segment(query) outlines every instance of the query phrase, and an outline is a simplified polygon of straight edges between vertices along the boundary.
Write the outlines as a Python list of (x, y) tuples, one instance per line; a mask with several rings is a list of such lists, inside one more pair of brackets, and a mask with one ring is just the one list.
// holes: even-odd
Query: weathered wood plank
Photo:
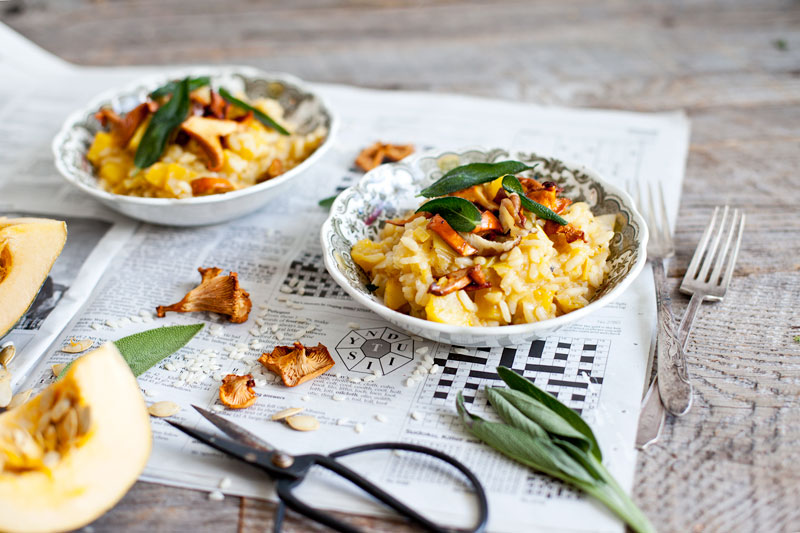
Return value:
[[(734, 280), (725, 301), (718, 304), (705, 304), (699, 315), (690, 341), (688, 361), (696, 392), (695, 405), (685, 417), (668, 419), (663, 440), (640, 454), (634, 496), (662, 531), (794, 531), (800, 522), (800, 408), (800, 345), (792, 340), (800, 331), (800, 273), (776, 273), (739, 277)], [(675, 292), (676, 314), (687, 302)]]

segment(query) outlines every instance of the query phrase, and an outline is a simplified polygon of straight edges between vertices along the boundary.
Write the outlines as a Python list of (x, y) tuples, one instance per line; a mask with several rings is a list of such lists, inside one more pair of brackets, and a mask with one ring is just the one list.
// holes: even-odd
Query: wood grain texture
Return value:
[[(725, 203), (745, 208), (748, 220), (735, 277), (726, 301), (701, 308), (689, 346), (689, 365), (697, 393), (694, 407), (686, 417), (669, 419), (662, 441), (639, 456), (634, 498), (661, 531), (700, 532), (800, 531), (800, 345), (792, 340), (800, 331), (800, 78), (800, 3), (792, 0), (730, 1), (672, 0), (662, 2), (573, 0), (545, 3), (524, 1), (306, 0), (268, 2), (192, 0), (157, 1), (12, 0), (0, 4), (0, 19), (52, 52), (77, 63), (95, 65), (237, 62), (293, 73), (305, 79), (374, 87), (456, 92), (547, 104), (602, 107), (648, 111), (685, 108), (692, 119), (692, 138), (676, 237), (678, 253), (670, 268), (677, 316), (688, 302), (676, 289), (713, 207)], [(183, 531), (256, 532), (270, 529), (275, 504), (229, 497), (222, 502), (209, 502), (206, 494), (139, 482), (122, 502), (93, 525), (95, 531)], [(396, 522), (355, 517), (359, 525), (373, 531), (410, 531)], [(285, 531), (323, 531), (292, 515)]]

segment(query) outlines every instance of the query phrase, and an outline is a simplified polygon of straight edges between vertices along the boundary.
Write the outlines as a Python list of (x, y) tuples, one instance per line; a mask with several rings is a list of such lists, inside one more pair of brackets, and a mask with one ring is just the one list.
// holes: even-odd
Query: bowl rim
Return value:
[[(308, 83), (289, 73), (267, 71), (244, 65), (195, 65), (195, 66), (171, 69), (141, 77), (122, 86), (106, 90), (92, 97), (88, 103), (69, 113), (50, 145), (56, 168), (66, 181), (98, 199), (110, 202), (153, 207), (157, 206), (190, 205), (207, 205), (225, 202), (278, 187), (300, 174), (322, 157), (332, 146), (339, 129), (339, 119), (326, 100), (318, 91), (312, 90)], [(330, 124), (326, 138), (312, 154), (295, 167), (275, 178), (241, 189), (222, 194), (185, 198), (155, 198), (115, 194), (101, 189), (97, 186), (91, 186), (78, 179), (59, 156), (60, 148), (65, 142), (70, 131), (77, 127), (86, 115), (97, 110), (101, 104), (109, 100), (145, 87), (157, 87), (176, 78), (202, 74), (206, 75), (239, 74), (252, 78), (259, 78), (266, 81), (279, 81), (292, 86), (317, 98), (328, 116)], [(97, 180), (97, 175), (93, 171), (92, 176)]]
[[(340, 271), (329, 250), (325, 237), (332, 229), (334, 208), (343, 201), (346, 192), (363, 188), (372, 180), (371, 176), (379, 167), (368, 172), (354, 185), (341, 192), (334, 201), (330, 213), (323, 224), (320, 231), (325, 266), (329, 273), (338, 284), (359, 303), (374, 311), (385, 318), (408, 324), (410, 329), (434, 331), (439, 335), (459, 336), (470, 335), (481, 335), (487, 337), (525, 335), (548, 332), (579, 320), (613, 302), (636, 280), (647, 262), (647, 243), (649, 239), (649, 232), (645, 221), (632, 198), (625, 190), (606, 181), (599, 172), (589, 166), (545, 154), (536, 153), (537, 156), (555, 159), (559, 161), (571, 170), (579, 170), (621, 198), (641, 228), (639, 235), (638, 256), (627, 275), (621, 279), (615, 288), (583, 307), (557, 317), (531, 323), (496, 326), (462, 326), (435, 322), (398, 312), (389, 308), (381, 301), (372, 300), (351, 286), (346, 278)], [(450, 154), (461, 154), (472, 151), (489, 153), (495, 150), (501, 150), (511, 158), (512, 154), (507, 149), (497, 149), (478, 146), (472, 146), (453, 150), (430, 150), (421, 152), (396, 163), (386, 163), (390, 165), (406, 167), (418, 172), (417, 163), (424, 158), (438, 158)]]

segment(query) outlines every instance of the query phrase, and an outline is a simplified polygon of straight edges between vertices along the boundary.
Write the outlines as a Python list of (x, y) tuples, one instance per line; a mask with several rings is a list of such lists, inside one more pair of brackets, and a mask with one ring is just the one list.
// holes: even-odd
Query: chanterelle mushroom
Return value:
[(270, 354), (264, 352), (259, 360), (266, 368), (280, 376), (284, 384), (289, 387), (293, 387), (320, 375), (334, 366), (335, 362), (324, 345), (320, 344), (315, 347), (306, 347), (296, 341), (293, 346), (276, 346)]
[(255, 383), (252, 374), (240, 376), (235, 374), (228, 374), (223, 378), (222, 383), (219, 389), (219, 396), (221, 403), (230, 408), (237, 409), (247, 408), (255, 403), (257, 396), (253, 390)]
[(437, 296), (443, 296), (462, 289), (469, 291), (478, 290), (491, 287), (491, 283), (487, 280), (479, 264), (473, 266), (458, 270), (447, 274), (439, 280), (432, 283), (429, 288), (429, 292)]
[(246, 322), (252, 305), (248, 293), (240, 287), (237, 272), (232, 272), (226, 276), (220, 275), (223, 270), (215, 267), (205, 269), (207, 268), (198, 268), (202, 278), (200, 285), (188, 292), (180, 302), (167, 306), (157, 306), (157, 317), (164, 317), (167, 311), (182, 312), (207, 311), (227, 315), (231, 322), (237, 323)]
[(154, 111), (153, 107), (158, 108), (152, 103), (146, 102), (139, 105), (121, 117), (110, 108), (102, 108), (95, 114), (95, 118), (104, 126), (108, 125), (116, 143), (122, 147), (126, 146), (135, 133), (137, 129), (144, 121), (150, 113)]
[(182, 129), (196, 140), (207, 156), (207, 166), (209, 170), (217, 171), (222, 168), (224, 161), (224, 152), (220, 141), (220, 137), (233, 133), (238, 127), (238, 123), (231, 120), (225, 120), (196, 116), (191, 116), (183, 122)]

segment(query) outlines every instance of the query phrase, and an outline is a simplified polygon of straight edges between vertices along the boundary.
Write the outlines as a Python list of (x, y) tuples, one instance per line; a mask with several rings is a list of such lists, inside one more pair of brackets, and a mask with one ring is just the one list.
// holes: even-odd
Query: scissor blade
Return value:
[(267, 451), (242, 444), (224, 437), (200, 430), (194, 429), (174, 421), (166, 420), (170, 425), (205, 444), (214, 448), (224, 453), (235, 457), (245, 462), (263, 467), (270, 471), (274, 470), (271, 461), (272, 452)]
[(216, 427), (229, 436), (242, 443), (254, 448), (260, 449), (264, 451), (272, 451), (276, 449), (273, 446), (249, 431), (219, 415), (213, 413), (196, 405), (191, 406)]

